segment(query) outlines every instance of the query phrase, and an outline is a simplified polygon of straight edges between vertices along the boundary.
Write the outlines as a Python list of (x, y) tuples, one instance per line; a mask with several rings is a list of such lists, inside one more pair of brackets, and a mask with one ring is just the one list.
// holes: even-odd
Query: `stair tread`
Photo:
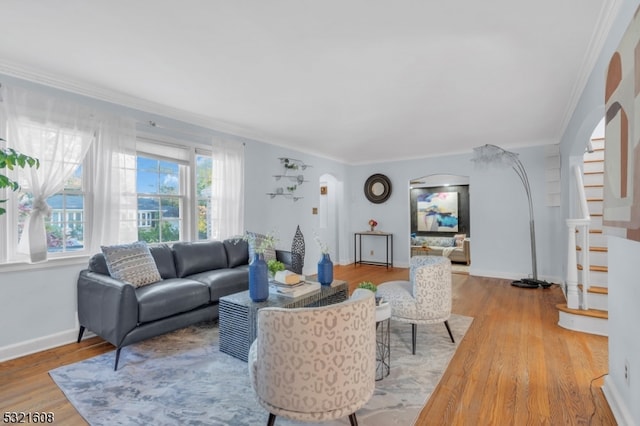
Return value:
[(556, 307), (558, 310), (576, 315), (586, 316), (596, 318), (604, 319), (608, 319), (608, 312), (606, 311), (595, 309), (581, 310), (583, 309), (572, 309), (567, 307), (566, 303), (564, 304), (557, 304)]
[[(591, 265), (590, 266), (589, 270), (591, 271), (598, 272), (608, 272), (608, 268), (607, 266)], [(577, 264), (577, 269), (579, 270), (583, 270), (583, 266), (581, 264)]]
[[(594, 252), (608, 252), (608, 247), (598, 246), (590, 246), (589, 249)], [(582, 247), (577, 245), (576, 248), (577, 251), (582, 251)]]
[[(596, 286), (591, 285), (588, 291), (588, 293), (590, 293), (604, 295), (608, 295), (608, 287)], [(583, 288), (583, 284), (578, 284), (578, 288), (579, 288), (581, 292)]]

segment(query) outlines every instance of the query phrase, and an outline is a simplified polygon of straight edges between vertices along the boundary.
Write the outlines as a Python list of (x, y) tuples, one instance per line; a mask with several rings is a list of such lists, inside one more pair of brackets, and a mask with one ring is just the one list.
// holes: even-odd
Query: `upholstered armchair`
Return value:
[(250, 348), (248, 366), (252, 384), (259, 402), (269, 413), (268, 425), (273, 425), (277, 415), (295, 420), (321, 422), (349, 416), (351, 425), (357, 425), (356, 411), (366, 404), (373, 394), (375, 386), (376, 357), (375, 350), (375, 304), (374, 295), (370, 290), (357, 289), (349, 299), (341, 303), (320, 307), (286, 309), (271, 307), (258, 310), (258, 336)]
[(391, 319), (401, 322), (412, 323), (412, 353), (415, 354), (417, 329), (417, 324), (432, 324), (444, 322), (452, 342), (456, 343), (448, 323), (451, 312), (452, 299), (451, 282), (451, 261), (447, 258), (439, 256), (413, 256), (410, 262), (410, 281), (392, 281), (380, 284), (377, 289), (377, 295), (390, 303), (391, 307)]

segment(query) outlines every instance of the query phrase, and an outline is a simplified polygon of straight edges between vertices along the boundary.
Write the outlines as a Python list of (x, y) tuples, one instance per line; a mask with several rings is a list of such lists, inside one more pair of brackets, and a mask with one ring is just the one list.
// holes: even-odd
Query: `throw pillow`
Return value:
[[(249, 261), (251, 262), (253, 258), (255, 252), (255, 248), (261, 246), (263, 240), (267, 238), (266, 235), (247, 231), (247, 235), (249, 244), (248, 252), (249, 250)], [(270, 260), (276, 260), (276, 253), (275, 248), (271, 247), (265, 249), (264, 255), (264, 259), (267, 263)]]
[(463, 247), (464, 239), (466, 238), (466, 234), (457, 234), (455, 235), (454, 236), (455, 242), (455, 246), (458, 247)]
[(101, 246), (107, 265), (110, 275), (114, 278), (130, 283), (136, 287), (139, 287), (162, 280), (154, 260), (145, 241), (139, 241), (134, 243), (109, 246)]

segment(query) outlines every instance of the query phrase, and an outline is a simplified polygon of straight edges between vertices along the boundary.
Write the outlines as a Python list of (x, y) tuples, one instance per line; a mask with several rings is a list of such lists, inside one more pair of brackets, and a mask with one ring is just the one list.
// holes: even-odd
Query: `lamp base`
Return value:
[(546, 281), (535, 279), (528, 278), (524, 278), (519, 280), (512, 282), (512, 286), (515, 286), (521, 288), (536, 288), (541, 287), (545, 289), (550, 287), (552, 284)]

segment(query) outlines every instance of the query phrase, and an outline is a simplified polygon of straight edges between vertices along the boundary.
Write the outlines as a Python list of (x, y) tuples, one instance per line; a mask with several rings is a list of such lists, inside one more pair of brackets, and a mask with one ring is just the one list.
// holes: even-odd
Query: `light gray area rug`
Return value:
[[(79, 413), (92, 425), (266, 425), (268, 414), (258, 403), (250, 383), (246, 363), (219, 351), (217, 323), (204, 323), (123, 348), (118, 371), (113, 372), (114, 352), (109, 353), (50, 371), (50, 375)], [(449, 322), (457, 344), (451, 343), (444, 324), (418, 327), (417, 355), (411, 355), (411, 325), (391, 322), (391, 374), (377, 383), (374, 397), (356, 414), (361, 425), (412, 425), (437, 384), (472, 321), (470, 317), (452, 315)], [(276, 425), (297, 425), (304, 424), (277, 417)], [(348, 425), (348, 417), (328, 424), (337, 425)]]

